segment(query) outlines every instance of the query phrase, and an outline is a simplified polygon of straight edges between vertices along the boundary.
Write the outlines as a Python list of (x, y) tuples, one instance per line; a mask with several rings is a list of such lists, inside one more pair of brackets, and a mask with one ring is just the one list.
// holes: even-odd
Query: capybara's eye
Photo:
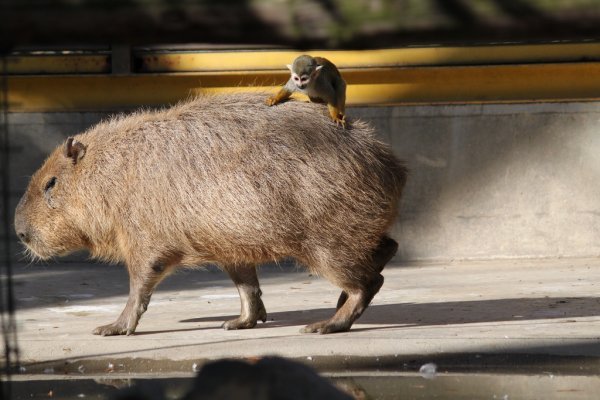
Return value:
[(46, 192), (55, 186), (57, 178), (55, 177), (53, 177), (49, 179), (45, 186), (44, 191)]

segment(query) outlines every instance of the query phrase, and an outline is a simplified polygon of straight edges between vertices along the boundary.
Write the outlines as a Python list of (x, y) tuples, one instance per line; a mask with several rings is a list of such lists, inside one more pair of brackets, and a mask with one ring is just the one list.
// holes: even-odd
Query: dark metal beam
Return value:
[(370, 0), (224, 0), (218, 1), (118, 0), (0, 0), (0, 47), (55, 45), (77, 45), (124, 43), (132, 45), (178, 43), (202, 43), (248, 45), (279, 45), (298, 48), (360, 48), (393, 47), (408, 44), (480, 43), (494, 41), (509, 41), (532, 42), (562, 40), (600, 39), (600, 1), (566, 0), (496, 0), (478, 1), (458, 0), (446, 1)]

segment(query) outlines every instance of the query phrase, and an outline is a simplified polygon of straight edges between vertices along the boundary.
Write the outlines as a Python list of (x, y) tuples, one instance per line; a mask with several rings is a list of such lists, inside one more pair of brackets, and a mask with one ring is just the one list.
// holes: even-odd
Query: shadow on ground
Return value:
[[(547, 319), (566, 318), (565, 323), (576, 322), (575, 318), (600, 316), (600, 298), (592, 297), (563, 297), (553, 298), (525, 298), (433, 303), (411, 303), (371, 305), (353, 327), (353, 331), (415, 326), (452, 325), (495, 322), (543, 320)], [(268, 313), (268, 321), (265, 325), (258, 323), (257, 328), (261, 328), (302, 325), (331, 317), (335, 310), (331, 308), (302, 310)], [(203, 317), (180, 320), (181, 323), (221, 322), (238, 317), (236, 314), (219, 316)], [(384, 327), (370, 328), (360, 328), (361, 324), (389, 325)], [(193, 329), (185, 328), (184, 331)]]

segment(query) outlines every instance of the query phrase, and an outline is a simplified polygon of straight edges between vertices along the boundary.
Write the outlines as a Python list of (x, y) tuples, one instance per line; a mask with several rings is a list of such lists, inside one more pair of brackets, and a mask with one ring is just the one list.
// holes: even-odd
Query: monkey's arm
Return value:
[(331, 83), (333, 94), (327, 102), (328, 107), (330, 115), (332, 119), (336, 124), (339, 124), (346, 128), (345, 112), (346, 90), (346, 84), (344, 80), (339, 76), (335, 76), (335, 79)]
[(280, 103), (285, 100), (289, 98), (294, 91), (295, 86), (290, 79), (279, 91), (276, 95), (269, 97), (265, 102), (268, 106), (272, 106)]

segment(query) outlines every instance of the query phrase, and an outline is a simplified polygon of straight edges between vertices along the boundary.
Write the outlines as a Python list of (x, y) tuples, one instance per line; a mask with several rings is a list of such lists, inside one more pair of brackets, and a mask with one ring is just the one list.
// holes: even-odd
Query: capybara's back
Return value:
[[(164, 111), (143, 112), (102, 123), (71, 140), (55, 151), (34, 177), (18, 208), (15, 222), (18, 234), (26, 231), (28, 248), (42, 258), (85, 247), (96, 257), (127, 263), (133, 285), (127, 307), (116, 323), (97, 328), (95, 332), (101, 334), (132, 333), (155, 285), (175, 266), (216, 263), (229, 273), (240, 292), (243, 307), (241, 318), (225, 323), (227, 329), (253, 327), (258, 319), (266, 319), (255, 270), (256, 264), (291, 257), (342, 288), (337, 313), (332, 319), (308, 326), (304, 331), (325, 333), (348, 329), (368, 304), (383, 282), (380, 272), (396, 251), (397, 244), (386, 235), (395, 218), (399, 199), (406, 177), (406, 169), (394, 156), (388, 146), (376, 140), (369, 125), (358, 120), (344, 130), (331, 123), (322, 105), (294, 101), (268, 108), (259, 93), (200, 97)], [(53, 205), (41, 211), (34, 203), (48, 201), (46, 195), (40, 195), (30, 188), (42, 186), (52, 177)], [(51, 230), (43, 225), (58, 221), (51, 214), (57, 211), (56, 204), (63, 204), (62, 216)], [(61, 245), (56, 247), (56, 235), (61, 236)]]

